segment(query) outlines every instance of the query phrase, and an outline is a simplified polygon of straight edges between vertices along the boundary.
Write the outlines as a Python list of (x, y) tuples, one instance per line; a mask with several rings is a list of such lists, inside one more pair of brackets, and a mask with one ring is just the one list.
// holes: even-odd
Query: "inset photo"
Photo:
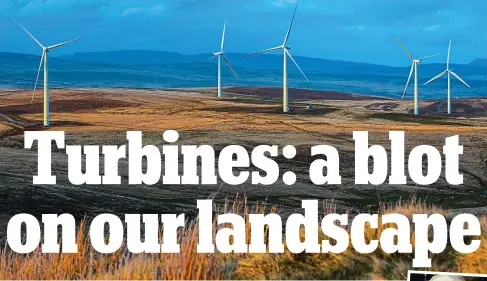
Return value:
[(417, 271), (408, 271), (408, 281), (487, 281), (487, 274), (473, 274), (463, 273), (441, 272)]

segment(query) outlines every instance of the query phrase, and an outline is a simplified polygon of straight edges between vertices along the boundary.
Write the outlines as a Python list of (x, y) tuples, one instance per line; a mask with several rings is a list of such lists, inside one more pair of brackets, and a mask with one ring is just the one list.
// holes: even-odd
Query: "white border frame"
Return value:
[(438, 275), (457, 276), (477, 277), (487, 277), (487, 274), (477, 274), (463, 273), (443, 272), (426, 271), (422, 271), (408, 270), (407, 281), (410, 281), (410, 278), (411, 274), (419, 274)]

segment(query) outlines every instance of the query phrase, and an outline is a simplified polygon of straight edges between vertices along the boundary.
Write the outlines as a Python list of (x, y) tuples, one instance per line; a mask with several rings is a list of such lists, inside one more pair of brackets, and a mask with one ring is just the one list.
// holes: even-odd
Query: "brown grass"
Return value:
[(457, 255), (457, 262), (456, 266), (460, 272), (479, 273), (487, 273), (487, 242), (486, 244), (487, 238), (487, 218), (483, 217), (481, 220), (482, 230), (483, 228), (482, 242), (479, 249), (475, 252), (471, 254), (461, 255)]
[[(396, 130), (430, 132), (487, 132), (484, 120), (458, 120), (439, 125), (427, 119), (407, 117), (400, 120), (391, 119), (389, 115), (376, 117), (370, 114), (384, 112), (380, 110), (371, 110), (369, 106), (391, 102), (380, 100), (351, 100), (337, 101), (324, 99), (313, 106), (314, 110), (310, 112), (306, 111), (306, 103), (297, 103), (291, 104), (295, 112), (291, 114), (281, 114), (282, 106), (279, 99), (263, 102), (257, 99), (244, 100), (234, 99), (227, 96), (222, 99), (215, 98), (213, 93), (190, 92), (166, 90), (150, 91), (127, 89), (102, 89), (98, 90), (80, 89), (54, 89), (51, 94), (51, 129), (68, 131), (141, 130), (212, 130), (218, 131), (239, 130), (267, 131), (271, 130), (320, 132), (325, 131), (351, 131), (355, 130), (384, 131)], [(35, 124), (38, 128), (42, 120), (42, 100), (39, 96), (30, 105), (31, 90), (19, 90), (17, 93), (0, 95), (0, 121), (2, 115), (23, 121), (29, 125)], [(393, 112), (406, 114), (411, 101), (405, 100), (394, 101), (400, 104)], [(467, 122), (469, 126), (462, 124)]]
[[(85, 222), (81, 223), (77, 235), (79, 250), (77, 254), (41, 254), (40, 249), (29, 255), (16, 254), (4, 248), (0, 254), (0, 279), (22, 280), (45, 279), (55, 280), (78, 279), (173, 279), (182, 280), (205, 279), (373, 279), (406, 279), (407, 270), (411, 268), (412, 254), (386, 254), (379, 250), (369, 255), (360, 254), (350, 248), (344, 254), (293, 254), (287, 251), (283, 254), (252, 254), (244, 255), (216, 253), (212, 254), (196, 254), (196, 248), (198, 237), (198, 222), (196, 218), (179, 236), (181, 247), (181, 254), (131, 254), (126, 250), (121, 250), (115, 254), (107, 255), (97, 253), (89, 246)], [(483, 231), (481, 247), (473, 254), (461, 255), (448, 248), (441, 254), (432, 255), (433, 266), (427, 270), (454, 272), (487, 273), (487, 218), (483, 217), (481, 223)], [(440, 213), (450, 218), (450, 212), (416, 201), (407, 203), (381, 207), (380, 213), (398, 213), (410, 216), (416, 213)], [(249, 234), (248, 213), (266, 213), (275, 212), (274, 208), (268, 208), (264, 205), (255, 204), (249, 207), (244, 200), (235, 200), (232, 204), (226, 203), (217, 213), (231, 212), (243, 215), (247, 222), (247, 234)], [(377, 239), (385, 227), (377, 229), (367, 229), (365, 235), (367, 239)], [(325, 214), (335, 211), (331, 205), (327, 205), (323, 208)], [(410, 235), (414, 239), (414, 232)]]

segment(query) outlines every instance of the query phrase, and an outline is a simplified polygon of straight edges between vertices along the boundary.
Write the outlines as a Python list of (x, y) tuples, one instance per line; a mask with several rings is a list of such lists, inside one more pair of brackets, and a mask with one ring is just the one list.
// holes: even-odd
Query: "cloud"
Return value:
[(273, 6), (280, 7), (288, 7), (290, 5), (295, 5), (297, 1), (298, 0), (273, 0), (272, 3)]
[(130, 8), (124, 9), (121, 13), (122, 16), (127, 16), (134, 15), (140, 13), (141, 13), (142, 9), (143, 8), (137, 7), (132, 7)]
[(438, 30), (442, 27), (442, 25), (436, 24), (432, 25), (430, 25), (423, 28), (423, 31), (428, 32), (434, 32)]
[(356, 25), (352, 26), (345, 27), (347, 28), (345, 29), (352, 30), (364, 30), (365, 28), (364, 26)]
[[(288, 8), (293, 7), (293, 9), (298, 1), (299, 0), (271, 0), (267, 2), (273, 7), (284, 8)], [(304, 9), (308, 10), (313, 9), (319, 9), (321, 5), (320, 4), (327, 6), (322, 2), (318, 2), (315, 0), (300, 0), (299, 3), (300, 9)], [(262, 5), (261, 8), (265, 8)], [(256, 6), (258, 5), (253, 5)]]
[(120, 15), (123, 17), (136, 15), (155, 16), (160, 15), (163, 11), (164, 9), (162, 5), (153, 5), (155, 6), (145, 7), (130, 7), (125, 9), (120, 12)]
[(38, 14), (42, 12), (42, 10), (47, 11), (58, 11), (70, 6), (76, 2), (73, 0), (2, 0), (0, 3), (0, 13), (8, 15), (15, 14)]
[[(84, 12), (99, 12), (100, 16), (109, 17), (124, 17), (134, 15), (154, 16), (159, 15), (165, 10), (160, 0), (133, 1), (129, 0), (43, 0), (0, 0), (0, 14), (4, 14), (9, 16), (26, 15), (44, 15), (49, 13), (60, 14), (67, 12), (78, 11), (79, 15)], [(164, 5), (167, 1), (162, 1)]]

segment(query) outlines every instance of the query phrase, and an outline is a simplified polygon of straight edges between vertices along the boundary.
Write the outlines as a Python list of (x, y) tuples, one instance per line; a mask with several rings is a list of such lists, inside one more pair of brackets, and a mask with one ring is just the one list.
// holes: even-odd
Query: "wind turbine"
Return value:
[(448, 74), (447, 98), (448, 114), (451, 114), (451, 80), (450, 75), (452, 75), (460, 81), (465, 85), (470, 88), (470, 85), (468, 84), (457, 75), (453, 70), (449, 68), (450, 60), (451, 40), (451, 38), (449, 42), (448, 54), (447, 59), (446, 70), (442, 72), (424, 84), (425, 85), (441, 77), (446, 74)]
[(226, 21), (225, 21), (223, 29), (221, 44), (221, 47), (219, 52), (214, 52), (213, 55), (208, 61), (216, 57), (218, 57), (218, 97), (222, 97), (221, 84), (221, 58), (223, 58), (223, 59), (236, 78), (238, 79), (238, 77), (225, 55), (223, 50), (224, 46), (225, 35), (226, 29)]
[(404, 96), (407, 90), (411, 77), (414, 71), (414, 115), (418, 115), (419, 114), (418, 109), (418, 64), (419, 64), (425, 59), (433, 57), (440, 55), (445, 53), (440, 53), (424, 57), (418, 59), (414, 58), (411, 54), (407, 49), (397, 37), (393, 35), (396, 40), (411, 60), (412, 64), (409, 76), (403, 93), (402, 98), (404, 98)]
[(282, 45), (275, 47), (259, 51), (245, 55), (244, 57), (254, 55), (271, 51), (276, 50), (283, 50), (283, 112), (289, 112), (288, 101), (287, 73), (287, 56), (290, 58), (307, 81), (310, 82), (306, 76), (292, 56), (289, 52), (290, 48), (287, 44), (293, 23), (298, 5), (298, 0), (296, 4), (292, 19)]
[(49, 108), (49, 98), (48, 75), (48, 59), (47, 61), (48, 54), (51, 50), (70, 43), (83, 39), (83, 37), (74, 39), (72, 40), (57, 44), (46, 47), (41, 44), (32, 34), (17, 21), (13, 19), (42, 49), (42, 54), (39, 66), (32, 96), (31, 103), (33, 102), (34, 95), (37, 87), (37, 83), (39, 78), (39, 74), (43, 63), (44, 65), (44, 105), (43, 103), (44, 111), (43, 123), (47, 128), (49, 125), (49, 119), (50, 115)]

